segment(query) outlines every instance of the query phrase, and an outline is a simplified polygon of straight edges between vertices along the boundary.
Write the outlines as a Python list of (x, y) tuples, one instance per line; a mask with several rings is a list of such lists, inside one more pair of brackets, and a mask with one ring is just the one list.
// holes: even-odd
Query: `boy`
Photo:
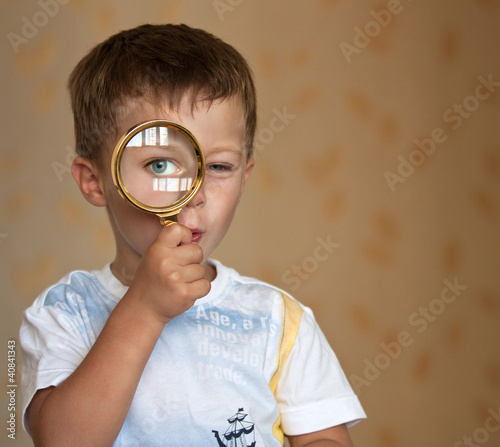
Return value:
[[(310, 310), (270, 285), (243, 276), (209, 258), (225, 235), (254, 164), (251, 151), (256, 122), (256, 101), (251, 72), (240, 53), (210, 34), (182, 25), (146, 25), (116, 34), (92, 50), (76, 67), (69, 80), (77, 143), (77, 155), (71, 171), (85, 198), (93, 205), (106, 208), (116, 243), (116, 257), (105, 269), (93, 272), (74, 271), (44, 292), (24, 314), (20, 335), (24, 356), (23, 390), (26, 401), (22, 421), (37, 446), (97, 446), (232, 445), (235, 441), (254, 446), (282, 445), (285, 433), (293, 446), (314, 445), (351, 446), (347, 428), (365, 416), (335, 357), (316, 324)], [(133, 126), (157, 118), (180, 123), (198, 138), (206, 158), (206, 176), (201, 190), (178, 215), (178, 223), (163, 228), (157, 216), (140, 211), (120, 197), (111, 179), (111, 154), (118, 139)]]

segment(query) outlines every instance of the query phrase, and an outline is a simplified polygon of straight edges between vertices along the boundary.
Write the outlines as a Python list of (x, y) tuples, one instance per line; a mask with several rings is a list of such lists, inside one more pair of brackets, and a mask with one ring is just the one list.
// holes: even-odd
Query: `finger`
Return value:
[(183, 280), (187, 283), (191, 283), (205, 278), (205, 268), (200, 264), (192, 264), (182, 268), (182, 272)]
[(172, 224), (165, 226), (160, 232), (157, 239), (160, 243), (165, 244), (167, 247), (174, 248), (180, 245), (190, 244), (192, 240), (192, 234), (190, 230), (182, 224), (176, 223), (172, 223)]
[(175, 260), (175, 264), (179, 266), (187, 266), (193, 264), (201, 264), (203, 261), (203, 257), (204, 257), (202, 248), (197, 244), (191, 243), (189, 244), (176, 247), (171, 251), (172, 259)]
[(211, 287), (211, 282), (204, 278), (190, 283), (189, 285), (189, 289), (190, 293), (193, 298), (198, 299), (202, 298), (207, 295), (210, 291)]

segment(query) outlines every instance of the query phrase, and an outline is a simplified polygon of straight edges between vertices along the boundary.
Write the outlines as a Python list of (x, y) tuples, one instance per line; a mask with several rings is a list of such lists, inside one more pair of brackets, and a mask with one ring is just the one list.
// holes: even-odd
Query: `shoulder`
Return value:
[(328, 344), (325, 339), (313, 313), (312, 309), (300, 302), (296, 298), (286, 291), (276, 286), (253, 277), (245, 276), (241, 275), (233, 269), (229, 269), (234, 280), (239, 283), (242, 290), (249, 289), (249, 294), (259, 296), (259, 301), (264, 301), (269, 298), (273, 299), (275, 315), (281, 321), (280, 326), (284, 337), (288, 337), (292, 345), (299, 340), (306, 345), (313, 343)]
[[(102, 328), (109, 314), (117, 301), (106, 289), (100, 280), (102, 271), (91, 271), (77, 270), (69, 273), (65, 276), (42, 292), (35, 300), (31, 306), (24, 310), (20, 329), (20, 336), (23, 341), (23, 345), (40, 343), (41, 333), (46, 339), (51, 332), (57, 339), (59, 344), (63, 338), (74, 340), (74, 336), (81, 338), (83, 336), (90, 345), (95, 339), (98, 331)], [(38, 337), (38, 341), (34, 339)]]
[(225, 266), (217, 261), (211, 260), (216, 267), (219, 274), (225, 278), (226, 288), (226, 293), (231, 294), (233, 299), (236, 299), (242, 305), (246, 302), (254, 302), (261, 310), (273, 308), (273, 314), (280, 319), (286, 318), (288, 322), (300, 323), (301, 317), (305, 313), (312, 317), (312, 313), (310, 309), (305, 306), (283, 289), (254, 277), (242, 275), (235, 270)]
[(217, 274), (228, 278), (229, 286), (239, 287), (241, 290), (245, 289), (255, 291), (261, 291), (279, 297), (285, 297), (288, 299), (292, 300), (300, 306), (306, 308), (302, 304), (286, 291), (272, 284), (254, 277), (242, 275), (234, 269), (224, 265), (220, 262), (212, 259), (210, 261), (217, 268)]
[(98, 271), (75, 270), (69, 273), (43, 291), (34, 301), (30, 309), (38, 309), (46, 307), (50, 307), (64, 311), (76, 310), (91, 297), (95, 297), (97, 294), (105, 292), (105, 288), (100, 282), (98, 278)]

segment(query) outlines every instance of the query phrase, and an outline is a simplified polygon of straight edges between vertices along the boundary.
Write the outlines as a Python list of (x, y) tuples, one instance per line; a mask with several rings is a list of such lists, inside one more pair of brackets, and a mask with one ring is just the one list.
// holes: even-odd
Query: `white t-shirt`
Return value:
[[(163, 446), (168, 445), (229, 446), (234, 436), (248, 445), (263, 446), (281, 445), (282, 436), (277, 422), (281, 416), (281, 430), (288, 435), (304, 434), (344, 423), (351, 426), (366, 416), (343, 372), (336, 357), (316, 323), (311, 311), (273, 286), (252, 278), (245, 277), (213, 260), (209, 260), (218, 269), (210, 293), (197, 301), (193, 307), (166, 325), (145, 368), (123, 427), (113, 446)], [(23, 353), (22, 391), (23, 395), (23, 423), (26, 408), (37, 390), (60, 384), (75, 370), (91, 348), (115, 306), (127, 290), (112, 274), (108, 265), (103, 270), (90, 272), (74, 271), (41, 294), (24, 313), (20, 334), (20, 343)]]

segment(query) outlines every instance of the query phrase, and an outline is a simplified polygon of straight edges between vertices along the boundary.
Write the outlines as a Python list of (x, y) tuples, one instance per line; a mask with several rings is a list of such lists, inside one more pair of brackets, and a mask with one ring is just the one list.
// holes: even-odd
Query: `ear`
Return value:
[(83, 195), (88, 202), (95, 206), (103, 206), (107, 205), (107, 201), (103, 191), (103, 184), (100, 172), (95, 163), (88, 159), (78, 155), (73, 162), (72, 167), (72, 174)]
[(242, 181), (241, 193), (243, 193), (244, 186), (250, 175), (252, 171), (255, 164), (255, 161), (253, 157), (250, 157), (247, 161), (246, 167), (245, 170), (243, 182)]

